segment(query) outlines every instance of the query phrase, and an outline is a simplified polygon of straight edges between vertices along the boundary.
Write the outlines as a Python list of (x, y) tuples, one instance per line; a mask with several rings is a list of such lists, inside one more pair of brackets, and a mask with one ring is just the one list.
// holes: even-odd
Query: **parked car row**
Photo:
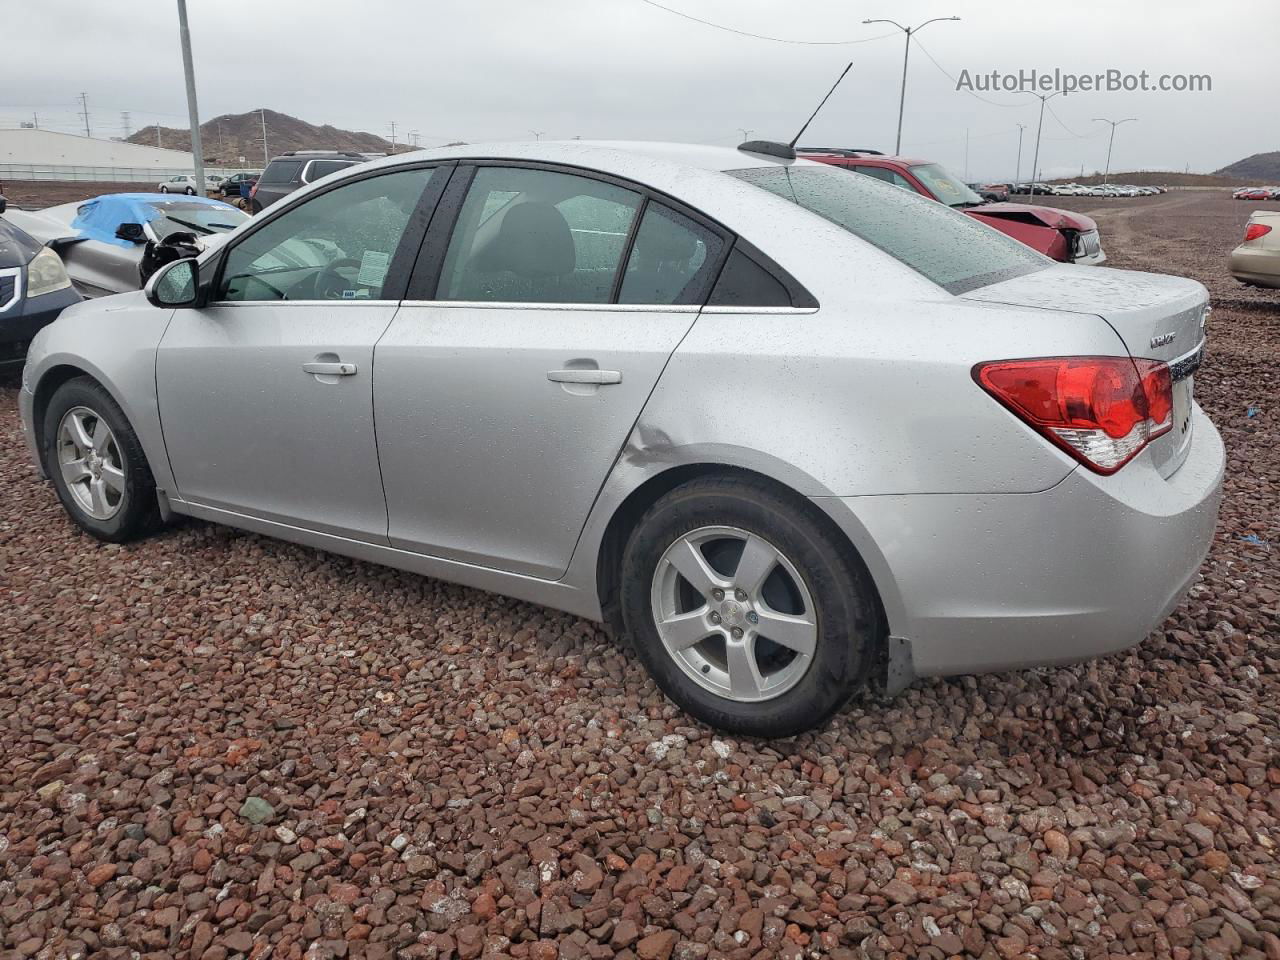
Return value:
[[(1058, 263), (999, 230), (1002, 218), (936, 165), (886, 158), (859, 176), (860, 156), (828, 151), (807, 160), (785, 144), (753, 142), (739, 147), (545, 142), (449, 148), (386, 158), (311, 183), (198, 254), (160, 267), (143, 290), (73, 306), (33, 339), (18, 397), (23, 430), (34, 459), (74, 523), (103, 541), (143, 537), (173, 515), (190, 515), (518, 597), (612, 624), (674, 702), (709, 724), (747, 735), (785, 736), (823, 723), (866, 682), (894, 692), (918, 675), (948, 675), (1081, 660), (1138, 643), (1188, 589), (1213, 538), (1225, 459), (1219, 432), (1194, 402), (1194, 376), (1204, 352), (1208, 292), (1191, 279)], [(1060, 236), (1053, 212), (1011, 203), (1022, 219)]]
[[(1122, 197), (1152, 196), (1168, 192), (1166, 187), (1152, 185), (1144, 186), (1109, 184), (1084, 185), (1075, 183), (1066, 183), (1044, 184), (1036, 183), (1035, 193), (1057, 196)], [(1011, 192), (1019, 194), (1030, 193), (1031, 184), (1015, 184)]]
[(1234, 199), (1253, 200), (1280, 200), (1280, 186), (1263, 186), (1259, 187), (1246, 187), (1235, 190), (1232, 194)]

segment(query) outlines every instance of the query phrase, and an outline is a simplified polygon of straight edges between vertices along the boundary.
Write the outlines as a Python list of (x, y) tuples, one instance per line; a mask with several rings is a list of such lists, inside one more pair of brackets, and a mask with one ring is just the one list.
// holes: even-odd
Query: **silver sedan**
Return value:
[(360, 166), (302, 189), (230, 234), (218, 249), (162, 267), (143, 290), (71, 307), (31, 345), (19, 402), (32, 453), (74, 522), (102, 541), (129, 541), (181, 513), (530, 600), (611, 623), (674, 701), (711, 725), (748, 734), (783, 736), (823, 723), (864, 683), (895, 692), (913, 678), (1067, 662), (1121, 650), (1143, 639), (1188, 589), (1213, 537), (1224, 464), (1222, 441), (1193, 398), (1208, 309), (1205, 288), (1187, 279), (1058, 264), (960, 213), (868, 177), (789, 156), (777, 144), (734, 150), (676, 145), (541, 143), (418, 152)]

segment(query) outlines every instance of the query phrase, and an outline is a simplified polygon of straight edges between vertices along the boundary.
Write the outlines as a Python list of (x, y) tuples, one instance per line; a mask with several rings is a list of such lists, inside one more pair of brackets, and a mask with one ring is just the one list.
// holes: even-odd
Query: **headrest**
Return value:
[(525, 201), (505, 212), (497, 236), (479, 258), (481, 270), (491, 273), (505, 270), (525, 278), (542, 278), (567, 275), (576, 268), (576, 250), (570, 229), (564, 217), (554, 205), (540, 201)]

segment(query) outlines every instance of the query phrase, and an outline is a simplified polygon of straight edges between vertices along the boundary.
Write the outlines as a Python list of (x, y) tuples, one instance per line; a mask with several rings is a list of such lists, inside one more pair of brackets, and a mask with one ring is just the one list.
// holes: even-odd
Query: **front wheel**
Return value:
[(879, 635), (879, 620), (873, 589), (859, 561), (801, 498), (783, 495), (764, 482), (744, 477), (696, 480), (665, 495), (641, 518), (624, 552), (620, 601), (623, 619), (638, 654), (661, 689), (682, 708), (711, 725), (734, 733), (770, 737), (789, 736), (821, 725), (843, 706), (868, 674)]
[(185, 189), (184, 193), (191, 196), (195, 195), (195, 190), (190, 187)]
[(167, 194), (169, 191), (169, 187), (162, 185), (159, 189), (159, 193)]
[(76, 524), (98, 539), (116, 543), (130, 541), (159, 527), (159, 515), (154, 480), (137, 436), (118, 405), (101, 385), (86, 376), (65, 382), (55, 392), (46, 411), (43, 428), (43, 460), (65, 510)]

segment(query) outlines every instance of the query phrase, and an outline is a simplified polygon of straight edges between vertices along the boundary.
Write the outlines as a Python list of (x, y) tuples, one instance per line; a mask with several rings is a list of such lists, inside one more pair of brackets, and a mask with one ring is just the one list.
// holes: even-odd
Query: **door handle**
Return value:
[(355, 375), (357, 371), (356, 365), (352, 363), (320, 361), (302, 363), (302, 369), (305, 373), (314, 375), (345, 376)]
[(547, 379), (553, 382), (577, 384), (604, 385), (622, 383), (622, 375), (619, 371), (595, 369), (564, 369), (547, 371)]

